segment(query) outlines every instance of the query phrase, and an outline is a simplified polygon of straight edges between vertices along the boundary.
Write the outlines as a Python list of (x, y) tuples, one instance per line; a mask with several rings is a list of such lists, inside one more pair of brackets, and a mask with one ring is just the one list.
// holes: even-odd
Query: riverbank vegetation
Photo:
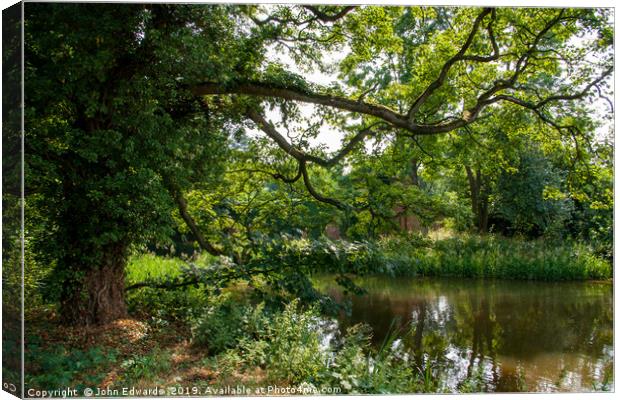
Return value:
[[(7, 181), (3, 196), (3, 279), (7, 293), (20, 293), (20, 204), (25, 204), (26, 294), (26, 387), (44, 389), (66, 385), (86, 387), (229, 385), (302, 385), (310, 391), (336, 387), (343, 392), (379, 393), (492, 391), (482, 370), (474, 372), (474, 360), (458, 355), (471, 369), (456, 385), (445, 375), (448, 346), (432, 354), (422, 346), (422, 327), (410, 342), (410, 328), (374, 333), (367, 323), (332, 332), (334, 317), (347, 312), (347, 305), (320, 289), (315, 278), (328, 275), (346, 295), (365, 296), (360, 277), (445, 278), (550, 282), (611, 280), (613, 248), (613, 89), (613, 28), (610, 9), (556, 9), (266, 5), (64, 4), (28, 3), (25, 9), (26, 139), (25, 200), (20, 200), (19, 159), (3, 158)], [(19, 348), (19, 329), (7, 318), (5, 352)], [(525, 371), (511, 374), (510, 390), (525, 390)], [(609, 389), (605, 363), (590, 380)], [(6, 142), (20, 148), (20, 130), (7, 127)], [(4, 301), (4, 315), (19, 316), (16, 304)], [(388, 337), (380, 346), (369, 338)]]
[[(139, 324), (134, 321), (120, 321), (106, 331), (88, 332), (104, 344), (93, 345), (65, 338), (45, 336), (47, 340), (61, 340), (64, 344), (75, 347), (54, 346), (32, 337), (28, 386), (33, 388), (76, 387), (80, 392), (89, 387), (107, 388), (111, 393), (132, 387), (142, 390), (154, 387), (164, 387), (168, 395), (181, 394), (189, 388), (199, 388), (200, 392), (187, 394), (216, 395), (218, 390), (237, 390), (241, 387), (250, 389), (252, 394), (257, 394), (256, 390), (278, 390), (289, 390), (288, 394), (404, 393), (438, 391), (440, 383), (437, 377), (411, 367), (405, 360), (412, 355), (394, 345), (394, 338), (377, 350), (370, 345), (368, 328), (360, 325), (349, 329), (336, 345), (325, 341), (321, 328), (325, 321), (315, 309), (299, 311), (296, 302), (292, 302), (283, 311), (267, 311), (262, 304), (252, 306), (231, 300), (228, 296), (213, 299), (202, 311), (203, 315), (192, 321), (191, 340), (183, 342), (175, 333), (188, 333), (178, 321), (169, 325), (168, 321), (161, 319)], [(288, 393), (266, 392), (261, 394), (284, 394)], [(90, 346), (87, 351), (79, 349), (86, 345)]]
[[(296, 299), (282, 307), (262, 300), (258, 288), (240, 285), (210, 295), (198, 287), (166, 291), (163, 298), (159, 290), (144, 288), (127, 299), (134, 319), (120, 320), (106, 327), (76, 328), (60, 326), (45, 313), (32, 319), (27, 384), (33, 388), (76, 387), (80, 392), (87, 388), (106, 389), (111, 396), (122, 392), (123, 387), (141, 391), (162, 388), (169, 394), (238, 394), (240, 390), (250, 390), (252, 394), (300, 394), (455, 393), (493, 391), (497, 382), (490, 381), (485, 374), (486, 363), (479, 359), (466, 376), (454, 375), (454, 366), (446, 362), (447, 343), (429, 329), (424, 335), (424, 353), (416, 345), (418, 327), (394, 321), (388, 332), (373, 332), (367, 324), (355, 324), (345, 329), (330, 315), (314, 306), (303, 308)], [(603, 359), (592, 375), (582, 375), (582, 390), (610, 390), (613, 386), (613, 357)], [(508, 387), (520, 391), (540, 390), (536, 380), (527, 379), (525, 370), (517, 369)], [(556, 390), (575, 390), (562, 371), (558, 370), (552, 387)], [(130, 266), (143, 272), (159, 263), (170, 262), (151, 258), (146, 262), (133, 262)], [(599, 322), (586, 327), (596, 333), (590, 338), (600, 342)], [(523, 322), (532, 322), (531, 317), (524, 315)], [(466, 322), (460, 329), (470, 329)], [(573, 309), (571, 318), (578, 318)], [(472, 309), (470, 319), (477, 315)], [(34, 332), (45, 332), (35, 337)]]
[[(346, 306), (307, 286), (309, 293), (296, 292), (282, 297), (264, 276), (256, 275), (249, 285), (245, 279), (230, 280), (222, 292), (212, 279), (188, 285), (186, 273), (204, 268), (208, 271), (216, 258), (204, 255), (188, 259), (142, 254), (130, 259), (126, 278), (128, 310), (135, 319), (120, 321), (102, 330), (85, 331), (73, 330), (69, 342), (63, 330), (46, 336), (29, 338), (29, 387), (45, 388), (66, 386), (79, 388), (106, 387), (112, 395), (130, 386), (144, 390), (160, 386), (174, 394), (188, 386), (200, 391), (249, 390), (254, 394), (262, 390), (297, 390), (304, 394), (357, 393), (424, 393), (477, 392), (492, 389), (481, 370), (461, 379), (456, 386), (448, 386), (450, 373), (442, 360), (442, 345), (427, 345), (437, 359), (420, 362), (420, 350), (410, 343), (416, 329), (393, 325), (391, 331), (374, 333), (369, 325), (359, 324), (343, 330), (333, 318), (339, 313), (346, 312)], [(283, 269), (291, 262), (296, 269), (312, 271), (320, 278), (336, 276), (336, 280), (351, 276), (432, 277), (558, 281), (591, 279), (604, 280), (611, 276), (610, 265), (583, 245), (549, 245), (545, 243), (492, 237), (467, 236), (437, 239), (408, 236), (370, 243), (284, 238), (285, 248), (277, 253)], [(594, 378), (587, 390), (610, 390), (612, 364), (609, 360), (602, 375)], [(57, 331), (55, 320), (40, 321), (28, 330), (33, 333), (43, 330)], [(352, 280), (342, 286), (363, 297), (364, 286)], [(525, 371), (521, 371), (513, 387), (527, 392)], [(385, 335), (379, 346), (370, 341), (373, 335)], [(296, 298), (312, 299), (302, 306)]]
[(272, 260), (274, 264), (289, 263), (318, 272), (362, 275), (375, 274), (384, 274), (394, 277), (443, 277), (488, 278), (555, 281), (570, 280), (604, 280), (612, 277), (611, 264), (604, 258), (594, 252), (591, 247), (579, 242), (571, 243), (547, 242), (543, 240), (528, 240), (490, 235), (480, 236), (464, 234), (453, 237), (435, 240), (425, 236), (413, 235), (394, 236), (373, 241), (353, 242), (331, 240), (326, 238), (315, 239), (285, 237), (281, 240), (286, 244), (279, 252), (280, 259)]

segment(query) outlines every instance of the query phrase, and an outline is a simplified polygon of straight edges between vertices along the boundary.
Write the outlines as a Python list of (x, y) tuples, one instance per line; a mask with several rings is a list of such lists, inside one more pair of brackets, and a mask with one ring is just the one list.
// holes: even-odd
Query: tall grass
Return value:
[[(145, 287), (127, 292), (127, 302), (129, 310), (132, 314), (148, 316), (154, 320), (184, 320), (202, 312), (202, 308), (206, 302), (206, 295), (204, 289), (187, 285), (180, 290), (164, 290)], [(131, 257), (126, 270), (126, 282), (127, 286), (138, 283), (153, 281), (167, 281), (179, 277), (182, 272), (181, 267), (188, 262), (178, 258), (166, 258), (148, 254)], [(208, 256), (201, 256), (204, 258), (196, 261), (198, 263), (208, 263)]]
[(384, 241), (381, 245), (384, 261), (381, 271), (392, 275), (461, 277), (476, 278), (495, 278), (552, 281), (571, 280), (608, 279), (613, 275), (610, 263), (596, 256), (587, 246), (577, 243), (560, 244), (541, 241), (528, 241), (490, 236), (481, 237), (471, 236), (445, 239), (427, 243), (422, 247), (418, 243), (411, 245), (404, 239), (392, 239)]
[(333, 241), (323, 238), (318, 240), (289, 238), (279, 251), (283, 254), (272, 260), (275, 265), (291, 264), (297, 269), (330, 273), (363, 275), (384, 274), (395, 276), (423, 276), (512, 279), (554, 281), (571, 280), (598, 280), (612, 278), (612, 264), (600, 257), (586, 244), (575, 242), (549, 242), (542, 240), (530, 241), (491, 235), (485, 236), (463, 236), (433, 240), (419, 235), (386, 237), (376, 242), (359, 242)]
[(151, 280), (162, 279), (166, 279), (179, 276), (181, 271), (180, 268), (185, 262), (178, 258), (167, 258), (148, 253), (133, 257), (129, 260), (128, 267), (126, 271), (126, 281), (128, 285)]

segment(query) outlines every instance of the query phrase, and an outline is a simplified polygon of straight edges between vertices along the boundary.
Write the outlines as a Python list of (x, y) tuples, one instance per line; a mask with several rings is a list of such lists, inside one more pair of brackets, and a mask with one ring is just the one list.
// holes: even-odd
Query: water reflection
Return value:
[(366, 278), (357, 282), (369, 291), (365, 296), (344, 296), (332, 279), (325, 277), (319, 279), (319, 286), (338, 301), (349, 299), (352, 305), (350, 316), (342, 313), (338, 319), (343, 328), (362, 322), (369, 324), (374, 330), (373, 343), (379, 347), (392, 329), (399, 332), (405, 346), (413, 351), (415, 367), (421, 370), (432, 368), (434, 377), (439, 377), (449, 391), (554, 391), (613, 390), (613, 310), (612, 285), (603, 283), (555, 283), (434, 279), (410, 279)]

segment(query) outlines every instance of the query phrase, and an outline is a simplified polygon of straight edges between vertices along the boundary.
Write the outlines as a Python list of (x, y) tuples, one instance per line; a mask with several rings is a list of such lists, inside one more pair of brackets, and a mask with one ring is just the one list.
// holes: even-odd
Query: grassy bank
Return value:
[(519, 240), (519, 239), (490, 236), (460, 236), (435, 240), (417, 236), (385, 238), (375, 242), (354, 242), (301, 239), (288, 240), (282, 252), (274, 262), (281, 265), (302, 267), (308, 270), (332, 273), (368, 275), (381, 274), (412, 277), (421, 276), (512, 279), (551, 281), (582, 280), (604, 280), (612, 277), (612, 267), (610, 262), (598, 256), (585, 244)]
[(396, 276), (422, 276), (515, 279), (552, 281), (575, 280), (598, 280), (611, 278), (612, 272), (611, 263), (597, 256), (585, 245), (577, 243), (547, 243), (543, 241), (528, 241), (490, 236), (481, 237), (473, 236), (465, 236), (433, 241), (424, 241), (412, 242), (405, 239), (392, 239), (381, 242), (378, 246), (380, 265), (378, 271)]

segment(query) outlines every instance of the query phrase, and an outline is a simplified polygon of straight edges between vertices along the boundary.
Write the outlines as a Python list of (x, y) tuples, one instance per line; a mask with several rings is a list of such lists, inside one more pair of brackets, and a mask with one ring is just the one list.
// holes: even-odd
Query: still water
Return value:
[(611, 284), (587, 282), (555, 283), (451, 279), (363, 278), (355, 281), (369, 292), (363, 296), (345, 295), (332, 278), (320, 277), (318, 287), (340, 302), (348, 302), (352, 309), (347, 313), (342, 312), (338, 319), (341, 330), (356, 323), (366, 323), (372, 327), (374, 345), (381, 346), (389, 332), (397, 332), (402, 339), (397, 344), (412, 351), (414, 367), (421, 368), (428, 365), (440, 377), (448, 391), (464, 391), (473, 379), (478, 383), (474, 391), (512, 392), (517, 391), (576, 391), (613, 390), (613, 297)]

